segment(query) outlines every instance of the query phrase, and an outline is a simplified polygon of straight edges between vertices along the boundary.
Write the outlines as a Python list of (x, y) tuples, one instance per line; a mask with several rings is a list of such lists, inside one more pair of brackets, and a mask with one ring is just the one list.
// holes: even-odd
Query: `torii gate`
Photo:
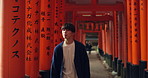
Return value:
[[(98, 42), (100, 46), (98, 47), (100, 48), (109, 54), (108, 57), (109, 55), (109, 62), (113, 61), (110, 59), (113, 59), (115, 68), (116, 71), (117, 69), (116, 70), (117, 66), (117, 60), (118, 56), (119, 58), (121, 57), (117, 55), (119, 55), (117, 51), (114, 51), (117, 49), (118, 45), (117, 39), (118, 40), (117, 34), (118, 32), (117, 33), (118, 30), (116, 25), (118, 25), (117, 22), (118, 20), (117, 19), (118, 13), (116, 12), (123, 12), (124, 10), (124, 4), (120, 2), (116, 2), (116, 4), (108, 4), (104, 5), (106, 4), (100, 5), (102, 4), (97, 4), (97, 0), (91, 0), (91, 4), (83, 4), (83, 5), (71, 3), (69, 4), (66, 3), (65, 6), (64, 11), (68, 14), (64, 15), (67, 17), (64, 19), (69, 19), (65, 21), (67, 22), (71, 22), (74, 23), (77, 27), (77, 31), (79, 32), (75, 33), (77, 34), (76, 39), (78, 39), (83, 43), (85, 43), (85, 33), (88, 32), (97, 32), (99, 33), (98, 37), (99, 37), (101, 41), (97, 40), (100, 42)], [(108, 30), (108, 25), (109, 23), (106, 24), (106, 23), (101, 24), (100, 29), (104, 29), (103, 31), (99, 30), (98, 31), (90, 30), (83, 30), (79, 31), (78, 29), (79, 24), (77, 23), (81, 21), (81, 22), (88, 21), (98, 22), (99, 21), (103, 22), (107, 21), (107, 23), (110, 19), (111, 20), (114, 26), (112, 26), (112, 28), (114, 31), (113, 30), (112, 35), (114, 35), (114, 37), (112, 41), (108, 41), (107, 39), (112, 37), (111, 36), (109, 37), (106, 35), (109, 33), (105, 32)], [(113, 51), (111, 53), (111, 47), (108, 45), (111, 45), (113, 43), (114, 48), (115, 50)], [(98, 15), (98, 11), (99, 12), (101, 11), (105, 13), (100, 14), (100, 13)], [(89, 15), (89, 17), (85, 17), (82, 15), (86, 15), (84, 14)], [(105, 12), (110, 12), (113, 14), (106, 14)], [(111, 34), (110, 32), (109, 34)], [(119, 64), (118, 66), (120, 66)]]
[[(78, 26), (76, 28), (80, 28), (78, 27), (80, 25), (76, 24), (76, 21), (107, 21), (112, 20), (113, 22), (113, 16), (110, 15), (105, 13), (98, 13), (98, 11), (112, 11), (110, 12), (117, 11), (123, 11), (124, 9), (124, 8), (123, 4), (118, 2), (115, 4), (111, 4), (105, 5), (97, 4), (97, 0), (91, 0), (91, 4), (85, 4), (83, 5), (71, 3), (66, 3), (64, 7), (64, 11), (68, 14), (64, 15), (67, 17), (64, 19), (70, 19), (66, 21), (69, 22), (71, 22), (75, 24), (76, 25)], [(100, 32), (98, 31), (90, 31), (86, 30), (84, 31), (83, 29), (83, 34), (85, 32)], [(91, 15), (87, 17), (88, 16), (82, 16), (85, 15)], [(77, 34), (81, 35), (80, 34), (82, 31), (78, 33)], [(79, 40), (81, 40), (80, 38), (79, 36)], [(82, 41), (83, 43), (85, 42), (83, 41)]]

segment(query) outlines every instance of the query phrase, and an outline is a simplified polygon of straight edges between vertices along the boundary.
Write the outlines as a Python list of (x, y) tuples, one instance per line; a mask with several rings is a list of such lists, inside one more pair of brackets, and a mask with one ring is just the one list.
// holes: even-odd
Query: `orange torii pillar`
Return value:
[[(110, 48), (111, 48), (111, 53), (112, 53), (112, 61), (111, 60), (112, 68), (113, 68), (113, 72), (118, 72), (114, 70), (117, 68), (117, 59), (115, 60), (115, 29), (114, 28), (116, 26), (114, 25), (114, 20), (111, 21), (109, 21), (109, 25), (110, 25), (111, 42), (110, 42), (110, 45), (111, 47)], [(116, 62), (115, 61), (116, 61)]]
[[(82, 23), (82, 28), (79, 28), (78, 26), (77, 31), (78, 36), (76, 37), (79, 39), (75, 39), (81, 42), (81, 36), (82, 38), (81, 34), (82, 36), (82, 30), (83, 32), (85, 25), (86, 27), (86, 23)], [(76, 35), (75, 34), (75, 36), (76, 36)]]
[(75, 35), (75, 39), (79, 41), (80, 41), (80, 32), (83, 28), (84, 27), (84, 23), (80, 22), (80, 23), (77, 22), (75, 26), (76, 26), (76, 34), (78, 35)]
[(81, 34), (82, 38), (82, 42), (85, 46), (86, 35), (86, 32), (82, 32), (82, 36)]
[(81, 41), (84, 45), (85, 44), (86, 36), (86, 32), (83, 32), (89, 30), (89, 27), (90, 23), (84, 23), (84, 27), (81, 29), (79, 29), (79, 34), (80, 32), (79, 38), (80, 36), (80, 43)]
[[(146, 73), (145, 77), (148, 77), (148, 44), (147, 46), (147, 68), (145, 70), (145, 75)], [(147, 45), (148, 43), (148, 27), (147, 28)], [(148, 1), (146, 2), (148, 8), (148, 6)], [(147, 12), (148, 14), (148, 9), (147, 7)], [(148, 15), (147, 14), (147, 19), (148, 19)], [(146, 21), (148, 22), (148, 20)], [(148, 25), (148, 23), (146, 24)]]
[(147, 40), (147, 17), (146, 19), (147, 15), (147, 0), (140, 0), (140, 41), (141, 45), (140, 43), (141, 49), (141, 56), (140, 60), (139, 73), (139, 77), (141, 78), (145, 78), (144, 75), (145, 77), (144, 73), (144, 69), (146, 68), (147, 61), (146, 63), (147, 59), (147, 42), (146, 44)]
[[(81, 36), (80, 34), (81, 38), (81, 42), (85, 45), (86, 41), (86, 32), (84, 32), (85, 30), (81, 30)], [(89, 23), (88, 25), (90, 25)], [(86, 31), (87, 31), (88, 30), (86, 30)]]
[(109, 26), (110, 36), (110, 46), (111, 56), (110, 60), (111, 58), (111, 66), (113, 69), (114, 72), (114, 61), (113, 63), (114, 59), (114, 50), (115, 52), (114, 45), (114, 28), (113, 21), (110, 20), (109, 22)]
[(25, 74), (25, 35), (24, 31), (25, 27), (25, 6), (25, 1), (21, 0), (0, 0), (0, 46), (0, 65), (0, 78), (24, 78)]
[[(98, 50), (100, 55), (103, 56), (104, 54), (103, 50), (101, 49), (103, 49), (102, 46), (103, 48), (102, 43), (102, 32), (99, 32), (98, 35)], [(102, 31), (101, 29), (100, 31)]]
[(123, 57), (122, 56), (121, 70), (121, 76), (122, 78), (126, 77), (126, 70), (127, 64), (126, 66), (127, 60), (127, 31), (126, 18), (126, 14), (124, 13), (121, 14), (122, 19), (121, 22), (122, 20), (121, 24), (122, 22), (121, 28), (122, 26), (122, 43), (121, 41), (122, 47), (122, 53), (121, 53)]
[(114, 20), (113, 21), (113, 27), (114, 41), (114, 46), (113, 59), (113, 68), (116, 73), (117, 71), (117, 67), (118, 53), (118, 19), (117, 15), (118, 15), (116, 11), (113, 11)]
[(99, 44), (100, 42), (99, 46), (99, 50), (102, 54), (103, 57), (105, 54), (105, 52), (103, 50), (103, 34), (102, 29), (103, 31), (101, 23), (99, 23), (100, 32), (99, 33)]
[(114, 46), (114, 29), (113, 20), (110, 20), (109, 23), (109, 27), (110, 31), (109, 29), (110, 33), (110, 49), (112, 58), (111, 59), (111, 63), (112, 65), (111, 66), (113, 69), (114, 72), (114, 61), (113, 63), (114, 59), (114, 49), (115, 51)]
[[(147, 46), (147, 63), (145, 71), (145, 77), (147, 77), (148, 78), (148, 45)], [(148, 26), (147, 28), (147, 42), (146, 43), (148, 44)], [(148, 1), (146, 2), (145, 2), (147, 5), (146, 4), (147, 8), (148, 6)], [(148, 15), (145, 17), (148, 19)], [(148, 8), (147, 9), (147, 14), (148, 12)], [(146, 21), (148, 22), (148, 20)], [(146, 24), (148, 25), (148, 23)]]
[(40, 8), (39, 9), (40, 5), (40, 1), (38, 0), (32, 0), (30, 1), (26, 0), (26, 28), (25, 33), (26, 37), (25, 44), (26, 45), (25, 50), (26, 50), (25, 53), (25, 72), (26, 76), (29, 76), (31, 78), (38, 78), (39, 76), (39, 49), (40, 51), (39, 46), (40, 39), (39, 36), (40, 36), (39, 32), (40, 26), (39, 28), (40, 24), (39, 22), (40, 18), (39, 19), (40, 12), (39, 14)]
[[(84, 33), (85, 29), (81, 30), (80, 31), (80, 39), (81, 37), (80, 42), (83, 43), (84, 42), (85, 44), (84, 36), (86, 36)], [(90, 24), (88, 23), (85, 25), (88, 26)]]
[(132, 28), (131, 21), (131, 8), (130, 10), (131, 6), (131, 0), (126, 0), (126, 4), (125, 2), (126, 6), (126, 12), (127, 18), (126, 16), (127, 24), (127, 36), (128, 38), (127, 43), (128, 47), (126, 48), (128, 48), (127, 53), (128, 51), (127, 56), (127, 65), (126, 63), (127, 67), (127, 71), (126, 76), (127, 78), (131, 78), (131, 69), (132, 55), (132, 31), (131, 26)]
[(106, 33), (105, 28), (105, 24), (103, 23), (100, 24), (102, 28), (102, 37), (103, 49), (105, 55), (106, 57), (106, 35), (105, 37)]
[(54, 10), (53, 12), (54, 14), (54, 20), (53, 25), (54, 23), (53, 27), (54, 25), (54, 47), (61, 42), (59, 36), (60, 34), (61, 36), (61, 31), (60, 27), (61, 27), (59, 22), (60, 20), (60, 16), (59, 18), (60, 13), (59, 8), (60, 10), (60, 1), (59, 0), (55, 0), (53, 1), (54, 7), (53, 6)]
[(95, 30), (96, 31), (100, 32), (100, 27), (99, 23), (96, 23), (94, 24)]
[(58, 44), (59, 40), (58, 42), (58, 35), (60, 34), (58, 30), (59, 28), (59, 24), (58, 26), (59, 22), (59, 18), (58, 20), (59, 16), (59, 1), (58, 0), (54, 0), (53, 3), (54, 7), (52, 8), (54, 8), (53, 11), (54, 15), (53, 13), (54, 17), (53, 25), (54, 27), (54, 35), (53, 39), (55, 39), (53, 41), (54, 47)]
[[(148, 77), (148, 44), (147, 46), (147, 66), (145, 70), (145, 77)], [(147, 45), (148, 43), (148, 27), (147, 28)], [(147, 5), (146, 6), (148, 7), (148, 0), (146, 3)], [(147, 9), (147, 14), (148, 12), (148, 8)], [(148, 19), (148, 15), (146, 16), (147, 18)], [(148, 20), (146, 21), (148, 22)], [(146, 24), (148, 25), (148, 23)]]
[(122, 28), (122, 12), (117, 12), (118, 16), (118, 37), (117, 35), (118, 39), (118, 60), (117, 64), (118, 68), (117, 66), (117, 72), (118, 76), (121, 76), (121, 70), (122, 66), (123, 54), (122, 56), (123, 52), (123, 48), (122, 39), (123, 41), (122, 37), (123, 39), (122, 34), (123, 34), (122, 31), (123, 31)]
[(51, 39), (53, 31), (52, 31), (53, 15), (53, 11), (52, 13), (53, 8), (51, 8), (53, 5), (51, 0), (50, 1), (48, 0), (41, 0), (41, 4), (40, 15), (40, 61), (39, 66), (40, 74), (41, 74), (43, 78), (48, 78), (49, 76), (49, 72), (51, 63), (52, 51), (53, 53), (52, 46), (53, 48), (52, 41), (52, 37)]
[[(3, 23), (1, 22), (3, 22), (2, 18), (3, 20), (3, 12), (4, 14), (3, 9), (3, 5), (6, 5), (4, 4), (3, 4), (3, 0), (1, 0), (0, 3), (0, 21), (1, 19), (0, 24), (0, 45), (4, 45), (3, 44), (3, 39), (2, 41), (3, 37)], [(0, 57), (4, 56), (2, 55), (3, 51), (3, 47), (1, 46), (0, 47)], [(4, 67), (0, 67), (0, 70), (1, 74), (0, 72), (0, 77), (2, 77), (3, 71), (2, 73), (3, 68)], [(0, 61), (0, 66), (2, 66), (3, 62), (2, 64), (3, 61)], [(1, 59), (3, 59), (2, 57)]]
[[(65, 3), (65, 0), (59, 0), (60, 3), (58, 4), (60, 5), (59, 12), (60, 13), (59, 16), (59, 27), (60, 25), (59, 30), (61, 30), (62, 25), (65, 23), (65, 18), (64, 20), (65, 16), (65, 10), (64, 9), (65, 5), (64, 7)], [(61, 32), (63, 31), (60, 31), (59, 38), (60, 40), (59, 39), (60, 42), (64, 40), (63, 39)]]
[(86, 26), (84, 26), (84, 30), (89, 30), (89, 27), (91, 27), (89, 23), (90, 22), (85, 23)]
[(138, 11), (139, 7), (139, 1), (135, 0), (131, 0), (131, 10), (132, 22), (131, 20), (132, 28), (132, 71), (131, 69), (132, 72), (131, 77), (134, 78), (139, 78), (139, 59), (140, 61), (139, 57), (141, 56), (140, 53), (140, 41), (139, 36), (140, 38), (139, 29), (140, 29), (139, 22), (140, 21), (139, 18), (139, 9)]
[(91, 31), (94, 31), (95, 29), (95, 23), (92, 22), (91, 25)]
[(105, 34), (106, 38), (105, 36), (106, 40), (106, 50), (107, 62), (110, 67), (112, 67), (112, 58), (111, 45), (111, 29), (109, 23), (110, 22), (105, 22)]

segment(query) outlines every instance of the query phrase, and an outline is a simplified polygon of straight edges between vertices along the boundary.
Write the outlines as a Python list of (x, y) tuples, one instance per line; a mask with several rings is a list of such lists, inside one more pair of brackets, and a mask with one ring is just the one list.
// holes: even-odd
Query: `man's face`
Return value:
[(69, 39), (73, 38), (74, 34), (72, 31), (65, 29), (62, 30), (62, 35), (64, 39)]

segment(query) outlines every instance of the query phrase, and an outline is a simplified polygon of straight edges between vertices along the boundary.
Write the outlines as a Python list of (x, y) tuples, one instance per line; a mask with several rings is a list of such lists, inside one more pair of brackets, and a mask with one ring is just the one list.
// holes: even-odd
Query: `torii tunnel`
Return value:
[(117, 75), (123, 78), (148, 78), (148, 26), (147, 28), (148, 9), (147, 0), (0, 0), (0, 78), (49, 78), (49, 74), (54, 47), (58, 44), (63, 40), (61, 33), (61, 27), (64, 23), (68, 22), (74, 24), (76, 31), (75, 36), (75, 40), (79, 41), (85, 45), (87, 33), (97, 33), (97, 41), (98, 45), (97, 47), (107, 63), (111, 67), (113, 71), (117, 72)]

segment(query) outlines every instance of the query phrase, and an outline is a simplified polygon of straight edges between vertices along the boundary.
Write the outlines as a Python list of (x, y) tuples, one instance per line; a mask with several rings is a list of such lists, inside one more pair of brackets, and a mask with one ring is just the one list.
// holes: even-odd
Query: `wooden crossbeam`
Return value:
[(65, 4), (64, 10), (67, 11), (123, 11), (124, 10), (124, 6), (123, 3), (117, 3), (115, 4), (110, 4), (104, 5), (106, 4), (100, 5), (102, 4), (95, 5), (89, 4), (85, 5), (75, 4)]

